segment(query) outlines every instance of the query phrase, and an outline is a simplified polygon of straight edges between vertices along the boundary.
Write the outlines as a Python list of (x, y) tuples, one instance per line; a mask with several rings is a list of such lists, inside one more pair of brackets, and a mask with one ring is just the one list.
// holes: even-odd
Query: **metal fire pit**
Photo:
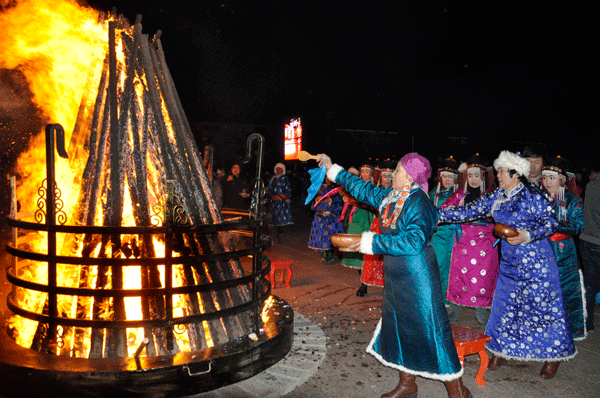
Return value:
[[(51, 226), (17, 220), (9, 217), (7, 221), (10, 226), (22, 230), (45, 231), (50, 233), (109, 235), (160, 235), (166, 242), (166, 254), (164, 258), (118, 258), (106, 259), (73, 257), (43, 254), (16, 247), (12, 244), (7, 245), (7, 252), (19, 259), (26, 259), (48, 263), (50, 267), (60, 264), (127, 266), (135, 264), (159, 264), (165, 266), (165, 275), (170, 275), (169, 270), (176, 264), (199, 262), (222, 261), (251, 255), (255, 260), (251, 274), (224, 283), (176, 287), (168, 279), (165, 287), (148, 289), (108, 289), (102, 290), (51, 286), (22, 279), (17, 276), (14, 262), (7, 267), (6, 278), (13, 286), (46, 292), (51, 302), (56, 300), (56, 295), (88, 296), (98, 298), (113, 297), (161, 297), (165, 303), (164, 319), (120, 320), (71, 319), (48, 313), (42, 314), (26, 311), (14, 302), (12, 292), (2, 291), (2, 298), (7, 295), (7, 305), (11, 312), (47, 325), (49, 330), (56, 326), (90, 328), (164, 328), (167, 332), (167, 343), (173, 349), (173, 337), (179, 327), (250, 310), (254, 319), (254, 332), (231, 341), (226, 344), (205, 349), (168, 355), (140, 356), (143, 346), (137, 351), (138, 356), (119, 358), (73, 358), (25, 348), (18, 345), (5, 333), (0, 333), (0, 378), (3, 394), (14, 391), (14, 396), (129, 396), (160, 397), (188, 395), (210, 390), (248, 378), (274, 364), (290, 351), (293, 338), (293, 310), (282, 300), (275, 297), (266, 314), (260, 314), (264, 300), (270, 295), (270, 284), (263, 279), (270, 270), (270, 261), (261, 254), (267, 242), (258, 238), (255, 244), (232, 251), (203, 256), (173, 257), (174, 237), (178, 234), (213, 234), (224, 230), (236, 235), (242, 242), (260, 230), (261, 222), (252, 220), (227, 221), (216, 225), (145, 227), (90, 227), (63, 225)], [(172, 295), (224, 289), (240, 284), (252, 284), (253, 299), (243, 305), (214, 312), (180, 317), (173, 316)]]
[[(293, 338), (293, 311), (283, 300), (271, 296), (271, 284), (264, 278), (270, 271), (270, 261), (262, 254), (271, 242), (260, 234), (264, 221), (258, 217), (237, 218), (213, 224), (181, 224), (184, 213), (173, 192), (173, 184), (167, 181), (166, 197), (164, 201), (162, 226), (91, 226), (61, 225), (59, 190), (52, 183), (44, 192), (47, 213), (44, 218), (36, 216), (37, 223), (19, 219), (16, 213), (16, 194), (13, 187), (13, 210), (6, 223), (13, 228), (13, 239), (5, 248), (12, 257), (12, 263), (6, 266), (6, 278), (13, 290), (3, 289), (0, 299), (5, 298), (9, 312), (39, 323), (30, 349), (20, 346), (11, 337), (17, 330), (7, 327), (6, 333), (0, 333), (0, 391), (6, 396), (104, 397), (108, 396), (151, 397), (183, 396), (207, 391), (251, 377), (282, 359), (291, 349)], [(122, 238), (136, 236), (140, 242), (156, 237), (165, 244), (165, 256), (144, 256), (130, 240), (117, 249), (128, 252), (123, 256), (99, 257), (58, 255), (57, 239), (58, 235), (92, 238), (99, 242), (121, 242)], [(172, 276), (174, 267), (212, 267), (232, 261), (240, 263), (241, 257), (252, 256), (252, 269), (250, 274), (226, 278), (220, 282), (194, 283), (177, 286)], [(175, 334), (196, 330), (198, 334), (206, 332), (207, 322), (217, 321), (226, 326), (232, 317), (241, 324), (250, 319), (250, 327), (239, 327), (234, 334), (226, 330), (227, 337), (214, 345), (204, 343), (207, 348), (179, 351)], [(110, 267), (112, 288), (68, 287), (58, 283), (58, 274), (64, 265), (75, 267)], [(237, 303), (215, 301), (216, 309), (204, 308), (202, 312), (180, 316), (174, 314), (174, 296), (203, 297), (208, 293), (213, 297), (234, 292), (237, 286), (247, 291)], [(114, 308), (110, 319), (61, 313), (58, 307), (59, 296), (67, 296), (72, 303), (81, 298), (94, 298), (94, 302), (111, 302)], [(164, 267), (164, 281), (157, 286), (126, 290), (116, 278), (129, 266), (140, 266), (140, 270)], [(64, 344), (68, 333), (72, 333), (72, 343), (78, 330), (104, 331), (104, 345), (100, 352), (85, 358), (75, 356), (72, 344)], [(159, 315), (146, 310), (141, 319), (130, 320), (116, 310), (118, 303), (129, 297), (138, 297), (143, 306), (154, 300)], [(109, 335), (125, 335), (126, 328), (143, 328), (145, 338), (133, 355), (122, 355), (117, 338), (109, 345)], [(18, 299), (22, 289), (44, 293), (45, 304), (40, 312), (25, 309)], [(210, 250), (193, 253), (185, 243), (207, 241), (215, 236), (219, 239), (229, 238), (235, 245), (224, 242), (221, 251)], [(47, 283), (21, 275), (20, 269), (28, 268), (28, 261), (46, 267)], [(54, 126), (49, 126), (47, 133), (48, 148), (47, 181), (54, 181), (53, 142)], [(47, 235), (46, 250), (33, 250), (27, 245), (28, 238), (24, 231)], [(254, 134), (248, 141), (248, 160), (252, 154), (252, 141), (259, 141), (257, 171), (259, 177), (262, 160), (262, 137)], [(260, 214), (262, 182), (258, 176), (254, 192), (255, 214)], [(3, 311), (4, 323), (12, 315)]]

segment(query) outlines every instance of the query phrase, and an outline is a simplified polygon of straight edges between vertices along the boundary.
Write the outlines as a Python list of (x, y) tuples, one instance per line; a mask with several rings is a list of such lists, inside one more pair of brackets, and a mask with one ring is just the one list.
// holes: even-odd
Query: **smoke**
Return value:
[(0, 147), (3, 149), (0, 152), (0, 169), (2, 173), (9, 172), (9, 167), (13, 165), (19, 153), (25, 150), (29, 143), (29, 138), (39, 132), (39, 126), (42, 125), (41, 114), (39, 110), (32, 101), (32, 96), (25, 78), (21, 72), (14, 70), (0, 69)]
[(0, 228), (5, 232), (4, 217), (10, 210), (10, 200), (9, 175), (15, 174), (15, 167), (18, 156), (27, 149), (31, 137), (37, 135), (42, 119), (40, 111), (32, 102), (32, 95), (23, 74), (16, 70), (0, 69), (0, 148), (3, 148), (0, 152)]

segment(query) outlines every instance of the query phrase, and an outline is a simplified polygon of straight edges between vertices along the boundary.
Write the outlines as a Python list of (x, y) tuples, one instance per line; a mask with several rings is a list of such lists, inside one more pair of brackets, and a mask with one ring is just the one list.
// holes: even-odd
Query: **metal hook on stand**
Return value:
[(46, 174), (47, 178), (46, 223), (53, 225), (55, 224), (55, 191), (56, 187), (55, 178), (55, 155), (54, 151), (55, 141), (55, 137), (54, 133), (56, 133), (56, 150), (59, 156), (66, 159), (68, 156), (65, 149), (65, 135), (63, 127), (59, 124), (48, 124), (45, 129), (46, 135)]
[[(256, 182), (253, 191), (254, 208), (251, 212), (251, 217), (257, 220), (261, 217), (261, 207), (263, 196), (263, 183), (261, 178), (263, 157), (264, 137), (257, 133), (252, 133), (247, 140), (247, 152), (246, 156), (242, 161), (243, 165), (247, 163), (253, 158), (253, 144), (256, 143), (256, 148), (254, 153), (256, 154)], [(254, 279), (252, 285), (252, 295), (253, 301), (257, 302), (259, 290), (259, 286), (262, 286), (260, 274), (260, 270), (262, 265), (261, 258), (261, 252), (253, 254), (253, 259), (252, 263)], [(262, 223), (260, 222), (253, 227), (253, 244), (255, 248), (260, 248), (262, 239), (261, 230)], [(262, 306), (262, 302), (253, 309), (254, 327), (254, 333), (259, 334), (259, 306)]]
[(253, 188), (253, 192), (254, 208), (250, 216), (257, 220), (261, 214), (261, 208), (263, 196), (264, 186), (261, 175), (262, 175), (262, 168), (264, 148), (264, 137), (257, 133), (252, 133), (247, 140), (247, 151), (246, 156), (242, 161), (243, 165), (247, 163), (253, 158), (253, 143), (256, 142), (257, 149), (256, 147), (254, 154), (256, 154), (256, 165), (255, 184)]
[[(57, 286), (56, 253), (56, 231), (51, 227), (56, 225), (56, 193), (55, 170), (55, 138), (54, 134), (56, 133), (56, 149), (60, 157), (64, 158), (68, 158), (65, 148), (65, 136), (63, 127), (59, 124), (48, 124), (45, 129), (46, 135), (46, 173), (47, 183), (46, 206), (46, 223), (49, 227), (47, 240), (48, 244), (48, 284), (49, 288), (48, 299), (48, 312), (51, 318), (58, 316), (56, 286)], [(51, 321), (49, 325), (49, 330), (52, 336), (56, 336), (56, 325)]]

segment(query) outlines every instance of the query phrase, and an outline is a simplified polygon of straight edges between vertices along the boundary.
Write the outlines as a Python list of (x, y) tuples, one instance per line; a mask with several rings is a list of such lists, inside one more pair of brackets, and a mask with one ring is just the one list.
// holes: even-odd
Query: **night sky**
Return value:
[[(277, 124), (290, 116), (332, 115), (333, 128), (396, 131), (404, 144), (414, 137), (416, 150), (447, 156), (455, 151), (469, 154), (484, 152), (493, 159), (501, 149), (517, 150), (527, 142), (547, 143), (550, 154), (561, 154), (586, 167), (596, 160), (598, 119), (597, 80), (592, 61), (599, 46), (592, 9), (575, 8), (573, 4), (524, 6), (522, 1), (381, 1), (377, 2), (305, 1), (171, 1), (91, 0), (87, 2), (96, 9), (109, 10), (113, 7), (133, 21), (136, 14), (142, 14), (144, 33), (152, 35), (160, 28), (168, 64), (189, 120)], [(465, 148), (453, 148), (446, 137), (467, 137)], [(411, 149), (400, 145), (398, 157)]]

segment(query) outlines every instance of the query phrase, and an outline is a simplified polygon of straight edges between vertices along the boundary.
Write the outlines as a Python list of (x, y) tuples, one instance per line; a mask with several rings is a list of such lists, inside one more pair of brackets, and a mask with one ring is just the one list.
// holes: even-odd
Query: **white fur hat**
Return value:
[(281, 168), (283, 172), (282, 174), (285, 175), (286, 173), (286, 168), (284, 164), (282, 163), (277, 163), (274, 168), (275, 174), (277, 168)]
[(527, 159), (520, 156), (514, 153), (505, 150), (501, 152), (498, 158), (494, 162), (494, 168), (498, 169), (502, 167), (506, 168), (509, 170), (515, 170), (520, 176), (528, 177), (530, 172), (531, 164)]

